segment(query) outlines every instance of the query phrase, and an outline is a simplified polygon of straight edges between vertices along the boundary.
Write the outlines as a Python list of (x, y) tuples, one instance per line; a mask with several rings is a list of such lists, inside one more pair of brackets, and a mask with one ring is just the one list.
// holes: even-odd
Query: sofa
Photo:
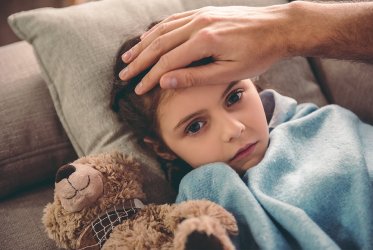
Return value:
[[(41, 221), (44, 206), (53, 199), (54, 177), (58, 167), (84, 155), (116, 149), (143, 154), (136, 146), (120, 146), (129, 144), (128, 131), (123, 127), (118, 128), (110, 136), (96, 129), (97, 125), (91, 127), (82, 115), (91, 116), (96, 111), (94, 107), (89, 113), (86, 108), (72, 118), (67, 115), (83, 108), (87, 101), (84, 91), (75, 91), (83, 98), (78, 98), (71, 92), (67, 92), (69, 85), (86, 84), (97, 84), (94, 80), (106, 81), (99, 77), (105, 74), (104, 70), (93, 73), (91, 68), (79, 68), (78, 62), (67, 63), (75, 54), (67, 54), (68, 59), (64, 59), (66, 48), (60, 49), (57, 47), (70, 46), (70, 50), (84, 43), (90, 44), (87, 38), (91, 33), (78, 32), (80, 40), (76, 43), (60, 42), (58, 35), (64, 36), (65, 29), (56, 30), (61, 18), (85, 18), (86, 25), (108, 15), (104, 10), (107, 6), (119, 4), (129, 13), (140, 6), (142, 10), (137, 15), (149, 13), (149, 19), (141, 20), (144, 24), (170, 13), (201, 7), (207, 5), (259, 5), (282, 4), (287, 1), (233, 1), (223, 1), (143, 0), (134, 2), (127, 0), (106, 0), (70, 7), (65, 10), (45, 9), (18, 14), (8, 21), (17, 35), (25, 41), (18, 42), (0, 47), (0, 196), (0, 249), (56, 249), (55, 243), (48, 238)], [(299, 102), (312, 102), (322, 106), (332, 103), (338, 104), (353, 111), (365, 122), (373, 124), (373, 66), (365, 63), (327, 59), (295, 57), (278, 62), (259, 78), (260, 88), (273, 88), (283, 94), (293, 97)], [(149, 165), (154, 169), (149, 173), (145, 170), (144, 175), (150, 176), (147, 180), (147, 192), (150, 197), (149, 202), (163, 203), (173, 201), (175, 193), (170, 187), (153, 159), (147, 159), (144, 164), (147, 170)], [(91, 44), (101, 48), (109, 48), (112, 53), (119, 43), (108, 46), (104, 38)], [(121, 26), (130, 30), (126, 32), (126, 37), (134, 34), (136, 29), (129, 23), (116, 24), (117, 28)], [(95, 76), (93, 80), (77, 80), (76, 76), (85, 77), (85, 69), (89, 70), (87, 77)], [(110, 111), (106, 108), (105, 119), (100, 122), (114, 119), (114, 114), (107, 115)], [(101, 140), (88, 143), (82, 140), (83, 135), (89, 139), (95, 137)], [(42, 23), (46, 23), (45, 29), (53, 29), (50, 34), (43, 31)], [(70, 25), (68, 39), (73, 39), (73, 32)], [(122, 138), (120, 143), (113, 143), (118, 137)], [(95, 51), (101, 59), (101, 51)], [(63, 100), (71, 95), (74, 99)], [(96, 16), (91, 13), (100, 10)], [(115, 123), (108, 123), (109, 129)], [(46, 37), (51, 39), (44, 44)], [(89, 121), (98, 122), (91, 117)], [(45, 47), (53, 42), (53, 46)], [(107, 60), (114, 56), (113, 52)], [(110, 88), (105, 85), (106, 91)]]

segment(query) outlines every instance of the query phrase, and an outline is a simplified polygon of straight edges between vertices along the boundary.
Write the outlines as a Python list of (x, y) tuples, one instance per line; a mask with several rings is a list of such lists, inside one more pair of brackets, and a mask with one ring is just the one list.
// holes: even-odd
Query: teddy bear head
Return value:
[[(130, 156), (115, 152), (114, 153), (83, 157), (69, 164), (60, 167), (57, 172), (55, 182), (54, 201), (46, 205), (42, 220), (50, 238), (54, 240), (59, 247), (76, 249), (82, 245), (82, 241), (90, 241), (93, 246), (97, 242), (102, 243), (101, 239), (107, 237), (101, 232), (108, 232), (111, 228), (95, 228), (94, 225), (98, 225), (106, 227), (103, 222), (105, 221), (112, 225), (135, 213), (137, 209), (142, 207), (145, 196), (142, 187), (142, 181), (139, 162)], [(91, 243), (84, 242), (85, 246)], [(97, 237), (93, 242), (92, 237)]]

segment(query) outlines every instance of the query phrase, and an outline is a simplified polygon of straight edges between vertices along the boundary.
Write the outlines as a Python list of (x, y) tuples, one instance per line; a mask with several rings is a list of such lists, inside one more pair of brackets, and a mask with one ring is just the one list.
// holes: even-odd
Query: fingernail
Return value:
[(124, 69), (120, 71), (119, 76), (120, 79), (124, 80), (126, 76), (128, 71), (128, 67), (124, 68)]
[(132, 53), (130, 49), (129, 51), (128, 51), (122, 55), (122, 59), (124, 62), (128, 62), (130, 60)]
[(135, 90), (136, 94), (139, 94), (137, 95), (142, 94), (142, 91), (143, 83), (141, 82), (136, 86)]
[(164, 87), (167, 88), (176, 88), (177, 86), (177, 79), (173, 77), (165, 79)]

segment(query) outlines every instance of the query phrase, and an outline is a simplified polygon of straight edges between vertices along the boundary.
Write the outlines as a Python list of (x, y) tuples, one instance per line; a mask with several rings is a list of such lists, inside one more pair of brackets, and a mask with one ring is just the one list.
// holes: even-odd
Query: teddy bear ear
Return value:
[(49, 238), (50, 238), (55, 241), (58, 241), (59, 238), (58, 233), (57, 226), (58, 228), (58, 223), (54, 214), (56, 207), (55, 209), (55, 204), (51, 203), (48, 203), (45, 207), (43, 211), (42, 222), (48, 234)]
[(49, 232), (52, 227), (53, 229), (53, 225), (57, 225), (56, 224), (53, 213), (54, 209), (53, 205), (52, 203), (48, 203), (45, 207), (43, 211), (42, 221), (44, 225), (48, 232)]
[(55, 202), (47, 204), (44, 208), (42, 218), (42, 222), (48, 234), (48, 237), (54, 241), (58, 247), (68, 249), (76, 249), (76, 239), (72, 238), (68, 231), (61, 229), (62, 225), (66, 225), (69, 223), (66, 223), (68, 219), (63, 215), (59, 212), (61, 208), (59, 203), (55, 201)]

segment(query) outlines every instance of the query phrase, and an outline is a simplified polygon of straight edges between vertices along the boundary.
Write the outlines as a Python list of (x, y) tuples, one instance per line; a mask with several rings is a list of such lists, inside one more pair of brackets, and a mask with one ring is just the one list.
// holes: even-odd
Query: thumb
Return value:
[(219, 84), (224, 84), (232, 81), (239, 80), (239, 72), (235, 72), (240, 70), (236, 68), (234, 62), (225, 62), (217, 61), (212, 63), (205, 65), (194, 67), (183, 68), (171, 71), (163, 75), (160, 80), (160, 86), (163, 88), (182, 88), (202, 85)]

